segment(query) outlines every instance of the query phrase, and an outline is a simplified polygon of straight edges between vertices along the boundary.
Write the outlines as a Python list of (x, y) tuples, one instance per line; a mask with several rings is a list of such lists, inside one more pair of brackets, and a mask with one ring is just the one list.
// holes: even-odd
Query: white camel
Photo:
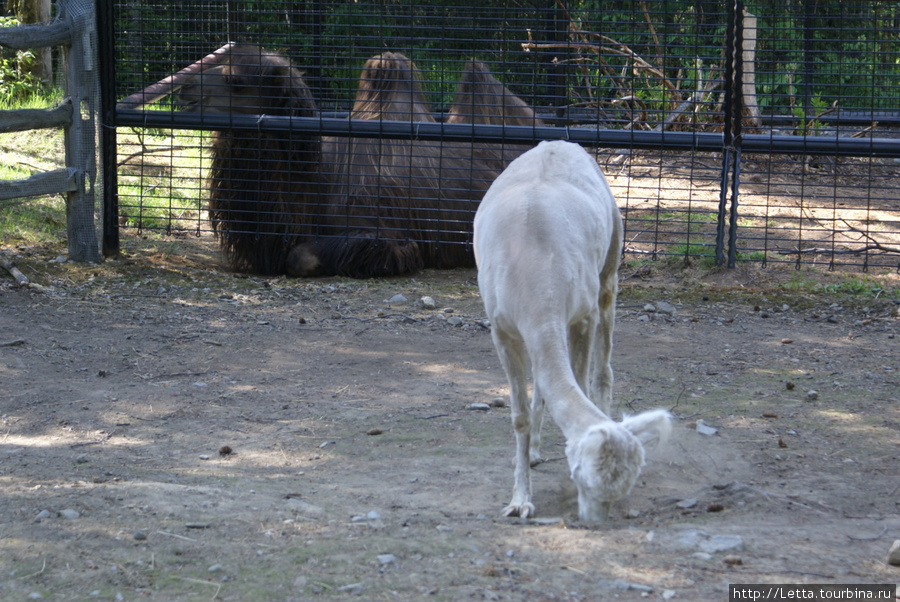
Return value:
[[(514, 160), (489, 188), (474, 217), (474, 241), (480, 291), (492, 329), (492, 338), (509, 382), (516, 451), (513, 496), (503, 515), (534, 516), (530, 472), (531, 465), (540, 461), (540, 432), (545, 404), (566, 438), (566, 456), (578, 493), (579, 519), (586, 521), (606, 520), (612, 502), (629, 494), (645, 462), (644, 444), (667, 437), (671, 416), (666, 410), (653, 410), (615, 422), (608, 415), (612, 403), (613, 375), (610, 362), (617, 290), (617, 273), (622, 245), (623, 225), (612, 192), (596, 161), (576, 143), (546, 141)], [(530, 357), (534, 396), (529, 404), (526, 381)]]

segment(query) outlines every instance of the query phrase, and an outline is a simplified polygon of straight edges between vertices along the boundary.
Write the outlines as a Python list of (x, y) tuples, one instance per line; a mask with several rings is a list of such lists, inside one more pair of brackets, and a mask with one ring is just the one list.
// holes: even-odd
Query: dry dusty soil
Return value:
[[(511, 493), (513, 437), (508, 406), (494, 400), (508, 392), (486, 325), (472, 270), (436, 272), (383, 281), (265, 279), (227, 274), (208, 240), (146, 243), (123, 258), (92, 266), (56, 262), (60, 249), (11, 249), (10, 259), (42, 289), (16, 287), (4, 272), (0, 280), (0, 596), (4, 600), (669, 600), (725, 600), (733, 583), (898, 583), (900, 568), (886, 564), (889, 547), (900, 537), (900, 351), (896, 276), (883, 291), (853, 298), (782, 288), (793, 275), (758, 268), (685, 276), (679, 269), (654, 265), (623, 276), (614, 349), (617, 413), (669, 407), (678, 420), (670, 443), (652, 453), (637, 487), (604, 524), (579, 524), (558, 428), (545, 424), (545, 463), (534, 469), (535, 519), (501, 518)], [(434, 310), (418, 303), (424, 295), (436, 300)]]

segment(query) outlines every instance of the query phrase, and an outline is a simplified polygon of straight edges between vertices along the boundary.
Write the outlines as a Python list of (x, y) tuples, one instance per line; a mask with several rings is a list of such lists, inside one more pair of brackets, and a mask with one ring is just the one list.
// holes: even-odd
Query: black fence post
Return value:
[(725, 69), (723, 120), (722, 159), (720, 178), (719, 204), (718, 208), (715, 253), (715, 265), (720, 266), (725, 262), (724, 255), (724, 244), (728, 191), (729, 169), (731, 161), (733, 114), (735, 47), (735, 4), (732, 0), (727, 5), (726, 30), (726, 39), (724, 55)]
[(731, 184), (731, 199), (729, 223), (729, 243), (727, 268), (735, 268), (737, 254), (736, 243), (737, 239), (739, 184), (741, 153), (743, 105), (743, 40), (744, 8), (742, 0), (735, 0), (734, 66), (733, 70), (734, 84), (732, 115), (734, 122), (732, 129), (733, 166)]
[(115, 92), (116, 78), (115, 68), (114, 25), (114, 10), (112, 0), (95, 0), (98, 43), (98, 75), (100, 91), (99, 124), (99, 137), (102, 180), (102, 253), (104, 257), (114, 256), (120, 252), (118, 213), (117, 149)]
[[(725, 97), (723, 114), (724, 128), (723, 134), (722, 163), (715, 252), (715, 265), (720, 266), (725, 265), (729, 268), (735, 267), (737, 251), (736, 246), (737, 234), (739, 183), (742, 129), (743, 57), (743, 20), (744, 6), (742, 0), (735, 0), (728, 3), (726, 26), (725, 69)], [(726, 213), (729, 221), (728, 240), (728, 256), (726, 261), (724, 249), (725, 243)], [(729, 188), (731, 193), (729, 202)]]

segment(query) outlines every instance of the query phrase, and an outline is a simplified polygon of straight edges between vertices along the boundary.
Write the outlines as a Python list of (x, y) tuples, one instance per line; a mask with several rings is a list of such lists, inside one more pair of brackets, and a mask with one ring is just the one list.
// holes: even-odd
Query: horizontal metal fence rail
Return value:
[[(485, 124), (452, 124), (437, 122), (368, 121), (339, 118), (226, 115), (205, 115), (126, 110), (117, 111), (117, 126), (193, 130), (201, 129), (315, 133), (330, 136), (352, 136), (379, 138), (485, 142), (495, 141), (534, 143), (544, 140), (565, 140), (599, 148), (627, 148), (681, 150), (722, 151), (723, 135), (717, 133), (633, 131), (589, 128), (508, 126)], [(745, 152), (842, 156), (866, 156), (886, 158), (900, 158), (900, 140), (888, 138), (802, 138), (784, 135), (744, 134), (740, 145)]]

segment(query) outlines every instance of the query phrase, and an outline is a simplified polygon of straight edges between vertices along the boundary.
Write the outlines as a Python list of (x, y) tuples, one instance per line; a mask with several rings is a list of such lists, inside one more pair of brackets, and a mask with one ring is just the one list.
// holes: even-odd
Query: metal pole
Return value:
[(735, 78), (735, 5), (734, 1), (729, 1), (726, 21), (725, 70), (725, 82), (724, 87), (725, 95), (723, 116), (724, 128), (722, 143), (723, 158), (720, 179), (720, 195), (717, 222), (717, 229), (715, 251), (715, 264), (720, 267), (724, 262), (724, 251), (725, 223), (728, 194), (729, 169), (731, 158), (730, 151), (733, 147), (733, 135), (732, 131), (733, 121)]
[(740, 167), (742, 136), (743, 90), (743, 21), (744, 9), (742, 0), (735, 0), (735, 39), (734, 37), (735, 51), (733, 55), (734, 65), (733, 73), (734, 77), (733, 109), (732, 116), (734, 120), (732, 146), (734, 148), (732, 178), (731, 185), (732, 191), (730, 211), (728, 261), (727, 268), (735, 268), (737, 251), (736, 247), (738, 220), (738, 204)]
[(118, 213), (117, 152), (115, 89), (115, 75), (114, 14), (111, 0), (96, 0), (97, 29), (98, 37), (98, 68), (100, 95), (100, 122), (99, 133), (102, 185), (102, 253), (104, 257), (114, 256), (120, 252)]

